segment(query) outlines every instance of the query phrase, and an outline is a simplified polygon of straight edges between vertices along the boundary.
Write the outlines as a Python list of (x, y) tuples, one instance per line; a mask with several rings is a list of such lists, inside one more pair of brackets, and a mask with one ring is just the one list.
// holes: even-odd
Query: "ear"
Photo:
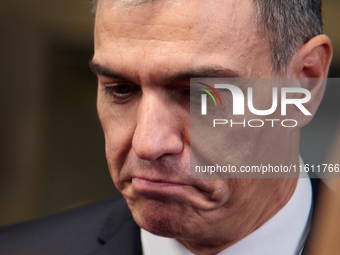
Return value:
[(333, 51), (330, 39), (325, 35), (320, 35), (313, 38), (297, 50), (287, 69), (287, 77), (299, 79), (299, 86), (311, 92), (311, 100), (304, 105), (312, 115), (312, 117), (300, 116), (299, 127), (304, 126), (310, 121), (315, 114), (324, 94), (329, 68), (332, 58)]
[(291, 61), (288, 66), (287, 71), (287, 76), (293, 78), (327, 78), (329, 68), (332, 58), (333, 51), (330, 39), (325, 35), (318, 35), (306, 43), (301, 46), (294, 55)]

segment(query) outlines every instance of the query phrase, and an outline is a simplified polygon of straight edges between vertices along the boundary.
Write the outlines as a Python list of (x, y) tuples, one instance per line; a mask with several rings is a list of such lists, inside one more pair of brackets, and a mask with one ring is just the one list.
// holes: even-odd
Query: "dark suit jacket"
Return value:
[[(142, 255), (140, 235), (140, 229), (134, 221), (125, 201), (122, 197), (112, 199), (108, 200), (69, 211), (61, 214), (11, 226), (0, 228), (0, 254), (4, 255), (95, 255)], [(313, 190), (317, 190), (318, 180), (312, 180)]]
[(0, 228), (0, 254), (3, 255), (88, 255), (142, 255), (140, 236), (140, 229), (134, 221), (123, 197), (119, 197), (91, 205), (86, 206), (53, 216), (48, 217), (41, 219), (6, 227)]

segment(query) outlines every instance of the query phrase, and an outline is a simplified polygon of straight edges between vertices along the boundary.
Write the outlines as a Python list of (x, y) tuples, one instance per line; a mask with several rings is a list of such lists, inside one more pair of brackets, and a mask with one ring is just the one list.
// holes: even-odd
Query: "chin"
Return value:
[(134, 219), (138, 225), (153, 234), (166, 237), (178, 238), (182, 238), (187, 236), (186, 231), (189, 220), (188, 213), (184, 213), (184, 208), (181, 208), (181, 205), (176, 204), (173, 202), (147, 199), (143, 199), (140, 203), (136, 202), (131, 206), (129, 205), (131, 211)]

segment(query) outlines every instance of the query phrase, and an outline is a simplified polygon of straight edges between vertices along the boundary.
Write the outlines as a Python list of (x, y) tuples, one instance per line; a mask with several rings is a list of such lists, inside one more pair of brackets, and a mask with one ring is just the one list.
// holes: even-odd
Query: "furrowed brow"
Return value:
[(238, 78), (243, 77), (237, 72), (229, 69), (225, 69), (221, 67), (202, 67), (196, 70), (186, 70), (177, 74), (172, 75), (166, 78), (166, 81), (170, 83), (173, 82), (183, 81), (190, 80), (190, 78)]
[[(236, 78), (243, 77), (237, 72), (232, 70), (217, 66), (209, 66), (205, 67), (200, 67), (196, 69), (190, 69), (178, 72), (162, 78), (165, 84), (177, 83), (176, 82), (188, 81), (192, 78)], [(101, 75), (112, 78), (119, 79), (129, 80), (129, 77), (104, 67), (92, 61), (89, 62), (89, 66), (93, 72), (97, 75)]]
[(109, 69), (102, 66), (96, 63), (95, 64), (92, 60), (89, 62), (89, 66), (92, 71), (97, 75), (100, 75), (109, 77), (119, 79), (123, 79), (127, 80), (129, 78), (121, 74)]

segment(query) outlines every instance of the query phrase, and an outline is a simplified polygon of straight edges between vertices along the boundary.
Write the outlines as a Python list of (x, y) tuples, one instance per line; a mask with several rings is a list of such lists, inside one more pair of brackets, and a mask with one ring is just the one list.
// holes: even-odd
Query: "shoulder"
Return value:
[(5, 227), (0, 228), (0, 248), (1, 254), (12, 254), (10, 255), (20, 254), (83, 254), (100, 246), (100, 242), (98, 242), (98, 236), (105, 225), (108, 218), (116, 218), (118, 224), (123, 218), (132, 218), (124, 199), (119, 197), (84, 206), (59, 214), (40, 219)]

